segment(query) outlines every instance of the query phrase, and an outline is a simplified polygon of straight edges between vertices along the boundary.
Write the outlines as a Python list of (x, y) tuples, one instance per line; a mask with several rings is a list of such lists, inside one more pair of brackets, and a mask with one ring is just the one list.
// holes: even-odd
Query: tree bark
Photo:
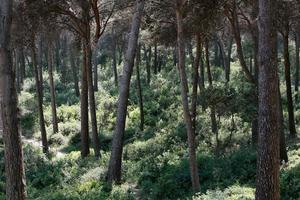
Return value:
[(152, 49), (150, 45), (148, 48), (148, 56), (146, 51), (145, 54), (147, 55), (146, 64), (147, 77), (147, 81), (148, 85), (150, 85), (151, 79), (151, 66), (150, 66), (152, 55)]
[(1, 27), (0, 32), (0, 109), (1, 113), (0, 118), (1, 127), (3, 128), (3, 132), (5, 164), (6, 188), (6, 199), (11, 200), (26, 200), (24, 167), (23, 162), (23, 156), (19, 123), (19, 117), (17, 103), (17, 94), (15, 86), (15, 76), (12, 70), (12, 60), (10, 48), (10, 35), (12, 16), (12, 1), (8, 0), (2, 0), (0, 8)]
[(280, 132), (278, 112), (279, 108), (278, 85), (277, 52), (277, 32), (275, 27), (276, 13), (276, 0), (259, 0), (259, 16), (258, 20), (259, 34), (259, 64), (260, 68), (259, 79), (259, 132), (258, 146), (257, 165), (256, 190), (256, 195), (255, 193), (256, 200), (280, 200), (279, 177), (279, 140)]
[(133, 16), (131, 28), (125, 62), (123, 70), (123, 75), (120, 81), (121, 82), (120, 86), (120, 90), (118, 103), (116, 124), (114, 136), (113, 136), (111, 157), (110, 158), (108, 170), (108, 177), (107, 177), (110, 182), (115, 181), (116, 183), (120, 183), (121, 179), (122, 151), (123, 153), (123, 141), (125, 128), (126, 116), (127, 109), (130, 85), (130, 81), (133, 69), (136, 52), (140, 26), (144, 8), (145, 0), (136, 0), (136, 6), (134, 16)]
[(53, 77), (53, 63), (52, 46), (52, 41), (49, 40), (48, 43), (47, 47), (48, 67), (49, 83), (51, 98), (51, 104), (52, 116), (52, 120), (53, 132), (56, 133), (58, 132), (58, 122), (57, 117), (56, 102), (55, 87)]
[(43, 100), (42, 87), (42, 83), (40, 79), (39, 78), (39, 73), (36, 55), (35, 45), (34, 38), (36, 36), (33, 36), (32, 39), (32, 45), (31, 49), (32, 57), (32, 63), (34, 70), (35, 79), (36, 83), (36, 89), (38, 101), (38, 105), (39, 121), (41, 135), (42, 141), (43, 151), (44, 153), (48, 153), (48, 146), (47, 135), (45, 127), (44, 115), (43, 110)]
[(181, 2), (179, 6), (178, 4), (176, 10), (177, 30), (177, 34), (178, 56), (178, 68), (180, 77), (181, 85), (181, 92), (182, 102), (183, 108), (184, 118), (186, 125), (188, 139), (189, 153), (189, 158), (190, 172), (192, 185), (194, 192), (198, 192), (200, 188), (198, 169), (197, 162), (196, 152), (195, 137), (195, 129), (194, 131), (192, 120), (189, 109), (188, 96), (187, 83), (187, 79), (185, 69), (185, 49), (183, 31), (182, 3)]
[(93, 66), (94, 72), (93, 70), (94, 80), (94, 85), (93, 83), (94, 87), (94, 91), (98, 91), (99, 90), (98, 87), (98, 68), (97, 53), (97, 45), (92, 56), (93, 60)]
[(138, 46), (136, 56), (136, 68), (137, 84), (137, 88), (139, 101), (140, 117), (140, 130), (143, 131), (144, 129), (144, 113), (143, 98), (141, 82), (140, 77), (140, 63), (141, 63), (140, 48), (142, 47)]
[(24, 47), (22, 47), (24, 46), (20, 47), (19, 57), (20, 61), (20, 81), (21, 85), (23, 85), (25, 77), (25, 60), (24, 51)]
[(295, 125), (294, 110), (293, 101), (291, 85), (291, 80), (290, 63), (288, 42), (289, 30), (289, 21), (287, 21), (284, 28), (285, 28), (285, 30), (283, 34), (284, 58), (285, 71), (286, 87), (287, 97), (288, 109), (289, 129), (291, 138), (292, 137), (296, 137), (296, 130)]

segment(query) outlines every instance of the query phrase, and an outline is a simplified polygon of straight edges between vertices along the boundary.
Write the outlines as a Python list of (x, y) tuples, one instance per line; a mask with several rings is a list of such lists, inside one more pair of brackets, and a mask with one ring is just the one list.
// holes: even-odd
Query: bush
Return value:
[(233, 185), (235, 186), (231, 186), (222, 191), (223, 190), (216, 189), (218, 190), (210, 190), (205, 193), (207, 194), (199, 194), (193, 197), (192, 199), (195, 200), (226, 200), (230, 199), (231, 200), (254, 200), (254, 195), (255, 189), (247, 186), (243, 187), (238, 185)]

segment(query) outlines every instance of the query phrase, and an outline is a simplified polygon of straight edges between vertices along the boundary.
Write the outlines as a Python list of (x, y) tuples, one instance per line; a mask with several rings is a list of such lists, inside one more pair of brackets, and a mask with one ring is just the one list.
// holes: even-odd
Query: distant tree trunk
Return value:
[(38, 68), (38, 75), (40, 83), (41, 91), (43, 97), (43, 64), (42, 60), (43, 56), (43, 44), (42, 40), (43, 42), (43, 38), (40, 34), (38, 41), (38, 51), (37, 58), (38, 56), (37, 60), (38, 64), (37, 62)]
[(280, 84), (278, 80), (278, 89), (279, 107), (279, 114), (278, 112), (279, 117), (280, 135), (280, 143), (279, 141), (280, 149), (280, 159), (281, 163), (283, 161), (288, 162), (288, 157), (287, 153), (285, 137), (284, 130), (284, 120), (282, 104), (280, 88)]
[(300, 35), (299, 33), (295, 33), (295, 40), (296, 54), (296, 58), (295, 56), (296, 61), (296, 65), (295, 68), (296, 66), (295, 81), (295, 88), (296, 96), (295, 98), (298, 103), (299, 101), (299, 87), (300, 71), (300, 62), (299, 53), (300, 39)]
[(125, 128), (126, 116), (128, 101), (130, 85), (130, 81), (133, 69), (136, 52), (140, 26), (144, 8), (145, 0), (136, 0), (136, 6), (132, 22), (130, 34), (124, 67), (123, 70), (123, 75), (120, 81), (121, 82), (120, 86), (118, 103), (116, 124), (115, 131), (113, 136), (111, 157), (110, 158), (108, 170), (108, 177), (107, 177), (110, 182), (115, 181), (116, 183), (120, 183), (121, 179), (122, 154), (123, 150), (123, 141)]
[(189, 160), (191, 179), (192, 185), (194, 192), (198, 192), (200, 188), (198, 169), (197, 162), (196, 150), (195, 139), (195, 131), (193, 127), (192, 116), (191, 118), (189, 107), (188, 99), (187, 80), (185, 69), (185, 49), (183, 31), (182, 3), (179, 4), (176, 9), (177, 31), (178, 59), (179, 63), (178, 64), (178, 68), (180, 77), (181, 85), (181, 93), (183, 109), (184, 114), (184, 118), (186, 125), (188, 141), (189, 151)]
[(93, 72), (94, 78), (94, 85), (93, 83), (94, 87), (94, 91), (98, 91), (98, 69), (97, 54), (97, 46), (96, 48), (93, 55), (92, 54), (93, 61), (93, 63), (92, 61), (94, 72), (93, 70), (94, 74)]
[[(216, 152), (218, 155), (219, 149), (219, 136), (218, 127), (217, 123), (216, 116), (215, 106), (211, 106), (211, 114), (210, 112), (212, 131), (215, 135), (216, 141)], [(213, 87), (212, 77), (210, 68), (209, 53), (209, 46), (208, 41), (206, 38), (205, 45), (206, 58), (207, 74), (210, 87)]]
[(249, 70), (252, 75), (253, 73), (253, 63), (252, 65), (253, 61), (252, 63), (253, 58), (252, 60), (252, 55), (251, 53), (249, 60)]
[(279, 107), (278, 88), (278, 82), (277, 55), (276, 51), (277, 47), (277, 34), (275, 26), (274, 26), (276, 18), (276, 0), (259, 0), (259, 16), (258, 20), (259, 34), (259, 64), (260, 68), (259, 75), (259, 132), (258, 147), (257, 164), (256, 187), (256, 195), (255, 193), (256, 200), (280, 200), (279, 177), (279, 147), (280, 125), (278, 114)]
[(289, 30), (289, 22), (287, 21), (285, 25), (285, 30), (283, 35), (284, 51), (284, 58), (285, 72), (286, 86), (287, 96), (288, 110), (289, 122), (289, 126), (290, 136), (292, 137), (296, 137), (295, 119), (294, 116), (294, 109), (293, 102), (291, 84), (290, 63), (288, 42)]
[(238, 16), (236, 12), (236, 6), (235, 2), (234, 2), (232, 15), (230, 21), (232, 28), (232, 29), (236, 43), (237, 52), (240, 63), (243, 70), (245, 74), (247, 79), (252, 83), (255, 83), (255, 81), (253, 77), (249, 71), (245, 60), (243, 51), (241, 39), (240, 30), (238, 19)]
[(58, 122), (57, 117), (56, 102), (55, 87), (53, 77), (53, 63), (52, 46), (50, 39), (48, 42), (47, 55), (48, 59), (48, 69), (49, 79), (49, 83), (51, 98), (51, 104), (52, 116), (52, 120), (53, 132), (56, 133), (58, 132)]
[(119, 88), (118, 87), (118, 78), (117, 63), (117, 42), (116, 44), (115, 40), (114, 38), (112, 43), (113, 47), (113, 65), (114, 79), (115, 87)]
[(147, 77), (147, 81), (148, 85), (150, 85), (151, 79), (151, 66), (150, 66), (152, 54), (152, 50), (151, 46), (149, 46), (147, 52), (148, 50), (148, 56), (146, 51), (145, 54), (147, 55), (146, 64)]
[(62, 40), (61, 49), (62, 49), (61, 54), (61, 67), (60, 65), (61, 71), (61, 80), (63, 84), (67, 83), (67, 77), (66, 79), (67, 71), (67, 64), (66, 60), (67, 56), (67, 50), (66, 52), (67, 46), (67, 40), (66, 36), (63, 36)]
[(173, 62), (174, 66), (176, 66), (178, 62), (178, 57), (177, 53), (178, 55), (178, 51), (175, 45), (173, 55)]
[(24, 49), (23, 45), (20, 49), (20, 54), (19, 52), (20, 58), (19, 56), (20, 62), (20, 81), (21, 85), (23, 85), (25, 77), (25, 58), (24, 53)]
[(17, 94), (15, 86), (15, 76), (12, 70), (12, 61), (11, 52), (9, 48), (10, 40), (10, 35), (12, 16), (12, 1), (8, 0), (2, 0), (0, 8), (1, 18), (0, 41), (0, 113), (0, 122), (3, 129), (4, 151), (6, 186), (6, 200), (26, 200), (24, 169), (21, 136), (19, 126), (19, 113), (17, 105)]
[(138, 46), (136, 54), (136, 67), (137, 83), (137, 88), (139, 101), (140, 115), (140, 130), (143, 131), (144, 129), (144, 113), (143, 98), (141, 82), (140, 77), (140, 65), (141, 61), (140, 50), (140, 46)]
[(214, 65), (220, 67), (221, 64), (220, 59), (220, 52), (218, 44), (218, 42), (214, 40), (213, 42), (214, 48)]
[(69, 50), (70, 54), (69, 52), (70, 59), (70, 63), (72, 71), (73, 78), (75, 91), (76, 96), (79, 97), (80, 95), (79, 87), (78, 82), (79, 82), (78, 77), (78, 68), (76, 60), (78, 55), (77, 50), (75, 46), (76, 45), (71, 45)]
[(48, 153), (48, 144), (46, 131), (45, 126), (44, 116), (43, 109), (43, 102), (42, 87), (42, 83), (39, 78), (39, 73), (36, 55), (35, 45), (34, 39), (34, 35), (32, 38), (32, 45), (31, 49), (32, 53), (32, 62), (34, 70), (36, 85), (36, 89), (38, 101), (39, 122), (42, 141), (43, 151), (44, 153)]
[(157, 43), (155, 43), (154, 50), (154, 61), (153, 65), (154, 69), (154, 74), (157, 74), (158, 62), (158, 56)]
[(60, 50), (60, 37), (58, 33), (56, 40), (55, 53), (55, 59), (56, 71), (59, 72), (61, 63)]
[(230, 80), (230, 73), (231, 59), (231, 55), (233, 42), (233, 38), (231, 36), (229, 42), (229, 43), (227, 51), (228, 55), (227, 53), (227, 63), (225, 67), (226, 67), (225, 69), (225, 73), (226, 81), (229, 82)]
[(196, 135), (196, 126), (197, 108), (197, 97), (198, 89), (197, 91), (199, 79), (199, 69), (201, 53), (201, 39), (199, 34), (197, 34), (196, 37), (196, 53), (195, 60), (192, 62), (194, 63), (193, 67), (193, 83), (192, 96), (191, 115), (194, 132)]

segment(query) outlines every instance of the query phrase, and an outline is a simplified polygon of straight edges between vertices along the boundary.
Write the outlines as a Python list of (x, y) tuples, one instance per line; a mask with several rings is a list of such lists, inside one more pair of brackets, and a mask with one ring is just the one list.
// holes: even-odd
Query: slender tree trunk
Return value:
[(12, 61), (11, 52), (9, 48), (10, 40), (10, 35), (12, 16), (12, 1), (8, 0), (2, 0), (0, 8), (1, 18), (0, 41), (0, 115), (0, 122), (3, 129), (4, 150), (6, 185), (6, 200), (24, 200), (26, 199), (24, 170), (21, 137), (19, 126), (19, 118), (17, 104), (17, 94), (15, 86), (15, 76), (12, 70)]
[(236, 43), (238, 57), (242, 68), (245, 73), (246, 77), (251, 83), (255, 83), (255, 81), (253, 77), (249, 71), (245, 60), (243, 51), (241, 39), (240, 30), (237, 13), (236, 12), (236, 5), (234, 1), (233, 10), (232, 19), (230, 20), (232, 28), (232, 29)]
[(229, 43), (227, 51), (227, 62), (225, 72), (226, 81), (229, 82), (230, 80), (230, 73), (231, 59), (231, 55), (233, 42), (233, 38), (231, 36), (229, 42)]
[[(42, 85), (39, 78), (39, 73), (36, 55), (36, 52), (34, 43), (34, 39), (33, 38), (32, 46), (32, 50), (31, 48), (32, 54), (32, 62), (34, 70), (36, 85), (36, 89), (38, 101), (38, 105), (39, 119), (40, 129), (42, 141), (43, 151), (44, 153), (48, 153), (48, 144), (46, 131), (45, 126), (44, 116), (43, 109), (43, 104)], [(34, 36), (32, 37), (34, 38)]]
[[(216, 116), (215, 106), (211, 106), (211, 110), (210, 115), (211, 119), (212, 131), (215, 135), (216, 139), (216, 152), (218, 155), (219, 149), (219, 136), (218, 127), (217, 123)], [(210, 68), (209, 53), (209, 46), (208, 41), (206, 38), (205, 45), (206, 58), (207, 74), (210, 87), (213, 87), (212, 77)]]
[(108, 179), (110, 182), (114, 181), (120, 184), (121, 178), (122, 155), (123, 149), (123, 141), (125, 128), (126, 116), (128, 101), (130, 85), (130, 81), (133, 69), (135, 56), (136, 52), (140, 26), (144, 8), (145, 0), (136, 0), (136, 6), (134, 14), (132, 21), (131, 29), (126, 56), (125, 62), (123, 70), (123, 75), (121, 79), (119, 98), (118, 103), (116, 125), (112, 143), (112, 150), (108, 170)]
[(72, 71), (73, 78), (75, 91), (76, 96), (79, 97), (80, 95), (79, 87), (78, 82), (79, 82), (78, 77), (78, 68), (77, 64), (79, 63), (76, 62), (77, 56), (79, 56), (77, 52), (77, 47), (76, 49), (75, 45), (71, 45), (69, 50), (70, 54), (69, 52), (70, 58), (70, 63)]
[(256, 195), (255, 193), (256, 200), (280, 200), (279, 177), (279, 147), (280, 125), (278, 114), (279, 107), (278, 88), (278, 81), (277, 56), (276, 49), (277, 51), (277, 32), (275, 26), (274, 26), (276, 18), (276, 0), (259, 0), (259, 16), (258, 20), (259, 34), (259, 64), (260, 68), (259, 77), (259, 134), (258, 145), (257, 166), (256, 189)]
[(300, 61), (299, 54), (300, 38), (300, 33), (295, 33), (295, 40), (296, 54), (296, 58), (295, 56), (296, 61), (296, 65), (295, 82), (295, 88), (296, 96), (295, 98), (298, 103), (299, 101), (299, 87), (300, 71)]
[(42, 35), (40, 35), (38, 41), (38, 49), (37, 58), (38, 56), (37, 60), (38, 70), (38, 74), (41, 90), (42, 96), (43, 98), (43, 87), (44, 89), (43, 84), (43, 64), (42, 60), (43, 54), (43, 42), (42, 44), (43, 39)]
[(288, 157), (287, 153), (285, 137), (284, 130), (284, 119), (283, 114), (282, 101), (281, 99), (280, 84), (278, 80), (278, 89), (279, 107), (279, 114), (278, 112), (279, 117), (280, 135), (280, 159), (281, 163), (283, 161), (288, 162)]
[(60, 38), (59, 33), (57, 36), (55, 50), (55, 57), (56, 71), (59, 72), (61, 63), (60, 52)]
[(92, 65), (91, 60), (92, 56), (92, 52), (90, 44), (90, 42), (87, 42), (85, 48), (85, 53), (87, 65), (88, 75), (88, 87), (90, 112), (92, 131), (92, 136), (94, 150), (95, 156), (97, 158), (101, 157), (100, 156), (100, 143), (98, 133), (97, 125), (96, 110), (96, 106), (94, 93), (93, 80)]
[(143, 131), (144, 129), (144, 113), (143, 98), (141, 82), (140, 77), (140, 65), (141, 61), (140, 50), (140, 46), (138, 46), (136, 56), (136, 67), (137, 83), (137, 88), (139, 101), (140, 115), (140, 130)]
[(201, 39), (199, 34), (197, 34), (196, 37), (196, 56), (194, 61), (193, 76), (193, 81), (192, 98), (192, 102), (191, 109), (192, 117), (191, 115), (193, 128), (194, 130), (195, 135), (196, 133), (196, 126), (197, 108), (197, 97), (198, 89), (197, 91), (199, 79), (199, 69), (201, 53)]
[[(150, 66), (152, 55), (152, 50), (151, 46), (149, 46), (148, 51), (148, 55), (146, 61), (146, 65), (147, 77), (147, 81), (148, 85), (150, 85), (151, 79), (151, 66)], [(147, 54), (146, 51), (145, 53)]]
[(158, 62), (158, 56), (157, 43), (155, 43), (154, 50), (154, 61), (153, 65), (154, 69), (154, 74), (157, 74)]
[(98, 69), (97, 54), (97, 45), (96, 48), (94, 51), (93, 55), (92, 56), (93, 60), (93, 64), (94, 74), (93, 72), (94, 78), (94, 91), (98, 91)]
[(176, 10), (177, 28), (177, 33), (178, 55), (179, 60), (178, 58), (179, 64), (178, 62), (178, 67), (181, 83), (181, 92), (184, 115), (184, 118), (186, 125), (188, 139), (189, 153), (189, 159), (191, 179), (192, 185), (194, 192), (198, 192), (200, 188), (197, 161), (196, 153), (195, 136), (195, 129), (194, 131), (192, 120), (189, 109), (188, 100), (187, 79), (185, 69), (185, 49), (183, 31), (182, 5), (179, 5)]
[(67, 64), (66, 60), (67, 56), (67, 40), (66, 36), (63, 36), (62, 40), (61, 49), (62, 50), (61, 53), (61, 67), (60, 65), (61, 71), (61, 80), (63, 84), (67, 83), (67, 77), (66, 79), (67, 71)]
[(285, 70), (286, 88), (287, 94), (288, 112), (289, 126), (290, 136), (292, 137), (296, 137), (295, 119), (294, 116), (294, 109), (293, 102), (291, 84), (290, 63), (288, 42), (289, 30), (289, 23), (288, 20), (285, 26), (285, 32), (283, 35), (284, 42), (283, 40), (284, 46), (284, 60)]
[(52, 116), (52, 120), (53, 132), (56, 133), (58, 132), (58, 122), (57, 117), (56, 102), (55, 87), (53, 77), (53, 63), (52, 46), (51, 41), (48, 41), (47, 55), (48, 59), (48, 66), (49, 82), (51, 98), (51, 104)]
[(116, 44), (115, 39), (113, 39), (113, 64), (114, 80), (115, 86), (117, 89), (119, 84), (118, 82), (118, 78), (117, 63), (117, 42)]
[(25, 77), (25, 59), (24, 52), (24, 48), (23, 45), (20, 49), (19, 56), (20, 54), (19, 60), (20, 58), (20, 81), (21, 85), (23, 85)]

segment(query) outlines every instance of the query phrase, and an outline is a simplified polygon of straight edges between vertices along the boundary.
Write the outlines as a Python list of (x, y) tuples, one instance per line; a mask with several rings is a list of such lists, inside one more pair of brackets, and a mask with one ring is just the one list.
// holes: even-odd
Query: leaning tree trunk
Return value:
[[(112, 54), (113, 60), (113, 67), (114, 79), (115, 87), (118, 88), (118, 78), (117, 63), (117, 44), (114, 38), (112, 43), (113, 51), (113, 56)], [(115, 37), (114, 33), (113, 31), (113, 36)]]
[(189, 158), (190, 172), (192, 185), (194, 192), (198, 192), (200, 188), (198, 169), (197, 162), (196, 150), (195, 137), (195, 131), (193, 127), (192, 118), (190, 113), (188, 100), (187, 79), (185, 69), (185, 50), (184, 43), (183, 28), (182, 5), (179, 5), (176, 10), (177, 30), (178, 57), (178, 67), (181, 83), (181, 93), (183, 109), (184, 114), (184, 118), (186, 125), (188, 141), (189, 151)]
[(0, 113), (0, 122), (3, 129), (5, 167), (6, 185), (6, 200), (23, 200), (26, 198), (25, 185), (25, 181), (21, 137), (19, 126), (19, 117), (17, 105), (17, 94), (15, 86), (15, 76), (12, 70), (12, 60), (10, 48), (10, 35), (12, 15), (12, 1), (8, 0), (2, 0), (0, 8), (1, 18), (0, 41)]
[(128, 101), (130, 85), (130, 81), (133, 69), (136, 52), (140, 26), (144, 8), (145, 0), (136, 0), (136, 6), (135, 11), (132, 22), (130, 35), (128, 43), (128, 49), (127, 47), (126, 57), (123, 70), (123, 75), (120, 81), (121, 82), (119, 92), (119, 98), (118, 103), (116, 124), (115, 131), (113, 136), (111, 157), (110, 158), (108, 170), (108, 177), (107, 177), (110, 182), (115, 181), (116, 183), (120, 183), (121, 179), (122, 154), (123, 150), (123, 141), (125, 128), (126, 116)]
[(143, 131), (144, 129), (144, 107), (143, 98), (141, 82), (140, 77), (140, 65), (141, 61), (140, 48), (142, 47), (138, 46), (136, 54), (136, 67), (137, 85), (137, 89), (139, 101), (140, 115), (140, 130)]
[(53, 133), (57, 133), (58, 131), (58, 122), (57, 117), (56, 102), (55, 87), (53, 77), (53, 63), (52, 46), (51, 41), (48, 41), (47, 54), (48, 60), (48, 68), (49, 80), (49, 84), (51, 97), (51, 101), (52, 119)]
[(32, 48), (31, 46), (32, 56), (32, 63), (34, 70), (35, 79), (36, 83), (36, 89), (38, 101), (38, 106), (39, 120), (40, 130), (41, 134), (43, 151), (44, 153), (48, 153), (48, 146), (47, 135), (45, 127), (45, 123), (43, 109), (43, 100), (42, 87), (42, 83), (40, 79), (39, 78), (39, 71), (37, 62), (34, 38), (34, 36), (33, 35)]
[(258, 20), (259, 34), (259, 67), (260, 65), (259, 77), (259, 131), (257, 163), (256, 189), (256, 193), (255, 195), (257, 200), (280, 200), (279, 177), (279, 147), (280, 125), (278, 114), (279, 107), (278, 88), (278, 81), (277, 56), (276, 49), (277, 51), (277, 32), (274, 25), (276, 18), (276, 0), (259, 0), (259, 16)]
[(291, 85), (290, 63), (288, 42), (289, 30), (289, 23), (288, 21), (285, 25), (285, 31), (283, 35), (284, 51), (284, 60), (285, 70), (286, 88), (287, 96), (288, 112), (289, 126), (290, 136), (292, 137), (296, 137), (296, 130), (295, 125), (294, 110), (293, 101)]

